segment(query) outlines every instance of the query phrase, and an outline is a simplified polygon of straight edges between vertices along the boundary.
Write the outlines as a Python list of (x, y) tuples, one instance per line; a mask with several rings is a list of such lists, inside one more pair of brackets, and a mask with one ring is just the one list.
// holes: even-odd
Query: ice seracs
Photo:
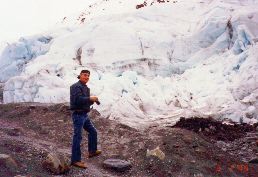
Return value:
[(258, 80), (258, 29), (258, 1), (221, 1), (217, 0), (209, 2), (189, 1), (183, 1), (149, 4), (141, 8), (136, 9), (137, 2), (133, 3), (126, 0), (118, 1), (98, 1), (76, 16), (68, 17), (57, 25), (57, 29), (50, 31), (45, 35), (21, 39), (17, 44), (12, 44), (3, 51), (0, 60), (1, 75), (0, 79), (5, 82), (4, 97), (4, 102), (69, 102), (69, 86), (77, 81), (76, 77), (82, 68), (91, 69), (91, 78), (89, 85), (92, 93), (98, 95), (102, 106), (94, 106), (106, 117), (119, 120), (131, 126), (137, 127), (155, 123), (164, 124), (172, 124), (180, 117), (198, 116), (203, 117), (214, 117), (220, 119), (230, 119), (237, 122), (241, 119), (245, 122), (249, 123), (257, 121), (258, 109), (257, 94)]

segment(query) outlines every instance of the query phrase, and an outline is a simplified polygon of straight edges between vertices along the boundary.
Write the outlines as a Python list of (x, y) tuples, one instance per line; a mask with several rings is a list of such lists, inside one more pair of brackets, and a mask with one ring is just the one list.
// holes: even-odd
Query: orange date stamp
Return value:
[(244, 163), (219, 163), (215, 165), (214, 169), (216, 174), (220, 174), (235, 173), (240, 173), (247, 176), (253, 176), (254, 173), (255, 177), (258, 177), (258, 164), (250, 164), (246, 163), (242, 162)]

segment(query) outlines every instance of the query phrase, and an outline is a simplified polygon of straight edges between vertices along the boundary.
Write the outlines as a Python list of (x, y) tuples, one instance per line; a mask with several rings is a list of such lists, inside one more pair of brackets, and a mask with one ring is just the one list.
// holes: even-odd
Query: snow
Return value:
[(236, 122), (243, 121), (249, 123), (257, 122), (258, 118), (258, 71), (258, 9), (258, 1), (221, 1), (217, 0), (209, 1), (174, 1), (162, 3), (155, 1), (146, 1), (147, 5), (137, 10), (135, 6), (144, 2), (139, 1), (117, 0), (107, 1), (97, 0), (83, 11), (60, 20), (54, 29), (41, 34), (28, 37), (23, 37), (17, 42), (9, 45), (1, 52), (0, 61), (0, 81), (5, 82), (4, 95), (4, 102), (34, 102), (57, 103), (69, 101), (69, 86), (77, 81), (76, 77), (82, 69), (91, 69), (91, 78), (88, 84), (93, 95), (99, 96), (101, 106), (94, 106), (104, 117), (117, 120), (134, 127), (142, 127), (152, 124), (172, 125), (181, 117), (190, 117), (194, 116), (207, 117), (213, 117), (219, 119), (230, 119)]

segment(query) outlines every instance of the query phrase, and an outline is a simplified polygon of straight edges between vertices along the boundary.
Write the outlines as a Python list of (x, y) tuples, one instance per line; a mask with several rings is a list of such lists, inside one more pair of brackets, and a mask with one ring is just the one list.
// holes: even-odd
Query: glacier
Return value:
[(2, 50), (0, 57), (0, 81), (5, 83), (3, 97), (4, 103), (19, 102), (31, 102), (58, 103), (69, 102), (69, 88), (71, 84), (77, 81), (76, 77), (82, 68), (91, 70), (91, 78), (88, 84), (93, 95), (98, 95), (102, 106), (94, 106), (104, 117), (117, 120), (134, 127), (143, 127), (157, 124), (166, 126), (172, 125), (181, 117), (213, 117), (217, 119), (229, 119), (236, 122), (242, 120), (247, 123), (255, 123), (258, 119), (258, 12), (258, 1), (254, 0), (237, 1), (233, 0), (221, 1), (217, 0), (209, 1), (184, 0), (178, 1), (148, 1), (140, 8), (135, 8), (144, 1), (113, 0), (98, 0), (83, 11), (60, 20), (55, 28), (39, 35), (23, 37), (17, 42), (9, 45)]

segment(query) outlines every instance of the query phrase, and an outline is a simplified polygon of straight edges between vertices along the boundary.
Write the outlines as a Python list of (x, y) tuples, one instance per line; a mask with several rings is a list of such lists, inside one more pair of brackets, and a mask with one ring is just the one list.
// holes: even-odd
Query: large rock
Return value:
[(108, 159), (104, 161), (103, 164), (104, 167), (107, 168), (117, 171), (122, 172), (128, 170), (132, 167), (130, 162), (124, 160), (116, 159)]
[(164, 160), (165, 156), (164, 152), (162, 152), (159, 147), (159, 146), (154, 149), (152, 150), (147, 149), (146, 157), (147, 155), (147, 157), (150, 156), (155, 156), (159, 158), (160, 160)]
[(10, 171), (15, 171), (17, 169), (18, 165), (16, 161), (10, 156), (6, 154), (0, 154), (0, 168), (4, 168)]
[(44, 168), (52, 172), (52, 173), (57, 175), (66, 173), (67, 172), (71, 169), (70, 168), (67, 162), (68, 161), (63, 155), (54, 153), (49, 153), (46, 158), (43, 162), (42, 164), (43, 168)]

